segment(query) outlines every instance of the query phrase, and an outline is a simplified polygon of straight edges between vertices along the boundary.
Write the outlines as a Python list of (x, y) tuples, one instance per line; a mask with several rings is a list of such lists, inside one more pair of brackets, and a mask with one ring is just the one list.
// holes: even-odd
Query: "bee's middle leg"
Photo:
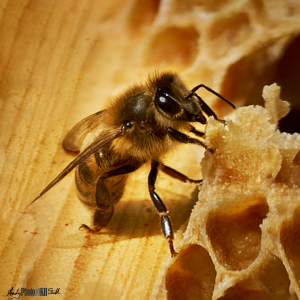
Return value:
[(161, 164), (160, 168), (164, 173), (168, 175), (185, 183), (187, 182), (194, 183), (202, 183), (202, 179), (198, 180), (195, 180), (190, 178), (174, 169), (167, 166), (163, 164)]
[(148, 186), (150, 195), (153, 203), (161, 219), (161, 226), (164, 237), (168, 240), (171, 256), (174, 257), (178, 254), (177, 253), (174, 248), (173, 243), (174, 238), (172, 226), (171, 221), (168, 215), (168, 211), (164, 204), (158, 195), (155, 191), (155, 184), (157, 176), (159, 164), (157, 161), (152, 161), (151, 166), (151, 170), (149, 174), (148, 181)]

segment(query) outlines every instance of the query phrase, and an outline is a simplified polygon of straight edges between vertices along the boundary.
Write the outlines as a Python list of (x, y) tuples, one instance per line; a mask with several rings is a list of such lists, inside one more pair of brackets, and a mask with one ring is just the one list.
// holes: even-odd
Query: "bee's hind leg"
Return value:
[(114, 211), (114, 206), (112, 202), (111, 198), (106, 185), (104, 181), (100, 176), (97, 181), (95, 196), (96, 203), (96, 207), (93, 218), (93, 226), (92, 228), (86, 225), (87, 224), (82, 224), (79, 228), (79, 229), (83, 228), (87, 230), (88, 232), (95, 233), (99, 232), (100, 230), (108, 224), (113, 215)]
[(96, 205), (93, 221), (93, 226), (92, 228), (84, 224), (81, 225), (79, 229), (83, 228), (87, 230), (92, 233), (96, 233), (100, 231), (104, 227), (108, 224), (113, 215), (114, 211), (114, 206), (121, 198), (123, 194), (127, 178), (126, 174), (130, 173), (134, 171), (142, 165), (140, 164), (133, 164), (129, 165), (126, 165), (110, 171), (104, 173), (98, 178), (97, 182), (95, 195)]
[(114, 209), (113, 204), (107, 211), (103, 211), (98, 209), (95, 210), (93, 220), (93, 228), (92, 228), (85, 224), (83, 224), (78, 228), (80, 229), (84, 228), (85, 229), (89, 232), (92, 233), (97, 233), (108, 224), (113, 215), (114, 211)]

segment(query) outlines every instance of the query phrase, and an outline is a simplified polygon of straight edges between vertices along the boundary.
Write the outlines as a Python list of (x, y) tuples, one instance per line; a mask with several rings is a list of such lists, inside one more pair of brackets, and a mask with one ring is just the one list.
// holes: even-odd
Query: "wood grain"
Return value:
[[(141, 62), (142, 45), (147, 36), (146, 30), (151, 24), (156, 7), (149, 3), (144, 20), (140, 20), (136, 29), (127, 17), (134, 15), (136, 7), (123, 1), (66, 0), (62, 1), (22, 0), (14, 1), (9, 0), (0, 2), (0, 145), (1, 149), (0, 168), (0, 202), (1, 206), (0, 249), (0, 296), (5, 298), (10, 288), (47, 288), (60, 289), (60, 295), (47, 296), (52, 299), (163, 299), (164, 294), (158, 280), (164, 263), (170, 256), (168, 246), (160, 231), (159, 219), (149, 199), (146, 186), (147, 168), (132, 179), (124, 198), (117, 206), (115, 215), (106, 230), (101, 234), (92, 236), (77, 230), (82, 223), (90, 223), (91, 215), (81, 204), (75, 195), (72, 173), (31, 207), (25, 208), (36, 196), (74, 157), (62, 149), (61, 142), (68, 129), (84, 117), (105, 107), (106, 103), (129, 84), (146, 79), (146, 74), (156, 66), (145, 67)], [(170, 209), (175, 229), (185, 222), (197, 197), (193, 186), (179, 183), (164, 178), (159, 180), (158, 191)], [(200, 178), (200, 170), (192, 171), (185, 169), (180, 155), (173, 155), (173, 160), (188, 175)], [(200, 159), (193, 148), (189, 152), (197, 156), (192, 164), (197, 165)]]
[[(143, 0), (111, 1), (81, 0), (1, 0), (0, 6), (0, 225), (0, 297), (5, 297), (10, 288), (60, 288), (60, 294), (47, 297), (57, 299), (165, 299), (161, 273), (170, 257), (167, 243), (161, 234), (159, 219), (147, 193), (147, 166), (131, 178), (124, 197), (116, 207), (113, 219), (102, 234), (91, 236), (77, 230), (82, 223), (91, 224), (91, 214), (78, 200), (75, 193), (72, 173), (29, 208), (25, 208), (42, 190), (74, 157), (63, 150), (61, 144), (65, 135), (74, 124), (85, 117), (104, 108), (119, 93), (132, 84), (145, 81), (149, 72), (168, 70), (178, 72), (190, 88), (202, 82), (238, 105), (251, 104), (260, 97), (263, 85), (276, 81), (294, 96), (283, 96), (287, 100), (298, 99), (298, 59), (300, 25), (299, 18), (299, 4), (295, 2), (286, 3), (267, 0), (259, 1), (213, 1), (213, 5), (205, 1)], [(157, 185), (157, 191), (170, 211), (175, 231), (186, 222), (197, 197), (197, 187), (160, 176)], [(204, 152), (197, 147), (184, 146), (165, 160), (167, 164), (193, 178), (202, 178), (199, 163)], [(214, 97), (202, 90), (201, 95), (220, 117), (232, 111), (224, 101), (213, 102)], [(297, 108), (299, 100), (293, 102)]]

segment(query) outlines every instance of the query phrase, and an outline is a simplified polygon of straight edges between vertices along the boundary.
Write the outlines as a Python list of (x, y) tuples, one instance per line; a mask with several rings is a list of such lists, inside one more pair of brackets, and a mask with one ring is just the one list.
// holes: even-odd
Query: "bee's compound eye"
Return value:
[(181, 114), (181, 109), (178, 103), (173, 100), (167, 93), (162, 93), (159, 89), (155, 97), (155, 103), (158, 108), (165, 113), (173, 117), (179, 114)]

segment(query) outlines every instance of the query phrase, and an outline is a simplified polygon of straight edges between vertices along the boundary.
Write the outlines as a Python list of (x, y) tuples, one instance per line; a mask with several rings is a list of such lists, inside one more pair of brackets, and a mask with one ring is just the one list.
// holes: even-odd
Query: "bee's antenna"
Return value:
[(187, 99), (188, 99), (193, 96), (198, 89), (202, 87), (206, 89), (206, 90), (210, 92), (224, 101), (228, 104), (235, 109), (236, 108), (235, 105), (221, 95), (216, 92), (210, 88), (203, 84), (201, 84), (195, 87), (190, 91), (188, 97), (187, 95)]

